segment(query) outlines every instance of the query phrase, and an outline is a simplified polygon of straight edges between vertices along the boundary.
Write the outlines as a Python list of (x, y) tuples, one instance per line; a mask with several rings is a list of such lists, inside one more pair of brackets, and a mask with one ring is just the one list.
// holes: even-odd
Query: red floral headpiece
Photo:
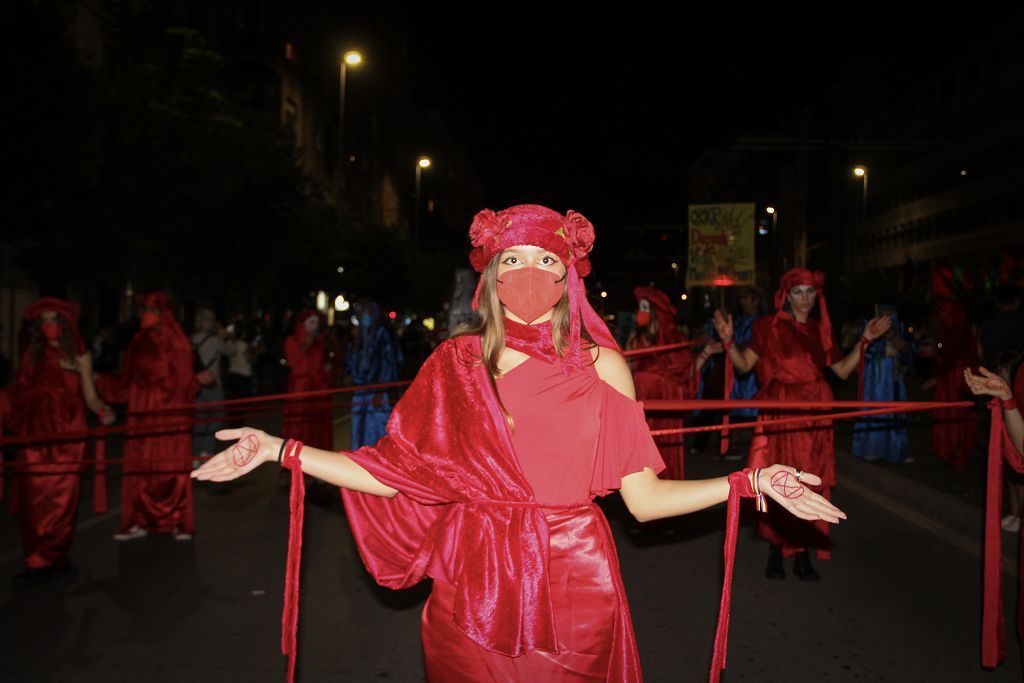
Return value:
[(469, 233), (474, 248), (470, 255), (470, 261), (476, 271), (481, 272), (495, 255), (507, 248), (517, 245), (532, 245), (546, 249), (562, 258), (567, 267), (575, 265), (578, 274), (583, 278), (591, 272), (591, 266), (588, 255), (592, 248), (595, 238), (594, 228), (590, 221), (577, 212), (570, 210), (564, 217), (555, 211), (539, 205), (518, 205), (496, 212), (486, 208), (475, 215)]

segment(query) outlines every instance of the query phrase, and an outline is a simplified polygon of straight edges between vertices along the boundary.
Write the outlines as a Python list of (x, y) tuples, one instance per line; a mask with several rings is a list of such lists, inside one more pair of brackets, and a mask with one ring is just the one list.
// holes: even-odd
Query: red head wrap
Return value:
[[(548, 208), (538, 205), (518, 205), (496, 212), (485, 208), (474, 217), (469, 233), (473, 248), (469, 259), (477, 272), (482, 272), (493, 257), (510, 247), (518, 245), (530, 245), (543, 248), (559, 256), (567, 267), (566, 285), (570, 310), (570, 331), (566, 362), (578, 367), (582, 364), (580, 353), (580, 328), (582, 323), (598, 345), (615, 349), (619, 348), (604, 322), (588, 302), (582, 278), (592, 272), (589, 257), (595, 238), (594, 226), (583, 215), (571, 210), (564, 216)], [(473, 309), (477, 310), (482, 278), (473, 299)]]
[(826, 353), (833, 347), (833, 337), (824, 290), (825, 276), (821, 271), (812, 271), (801, 268), (792, 268), (781, 277), (779, 289), (775, 293), (774, 302), (776, 308), (775, 321), (773, 327), (783, 309), (786, 300), (786, 296), (791, 289), (798, 286), (814, 286), (817, 293), (817, 298), (820, 314), (820, 334), (822, 346)]
[(77, 325), (80, 309), (79, 304), (51, 297), (45, 297), (37, 300), (24, 311), (23, 318), (27, 321), (34, 321), (47, 311), (52, 311), (62, 318), (71, 330), (75, 354), (81, 357), (85, 352), (85, 347)]
[(653, 287), (645, 286), (639, 286), (634, 289), (634, 295), (637, 301), (645, 298), (653, 307), (658, 329), (657, 345), (672, 344), (681, 340), (674, 323), (674, 317), (677, 311), (676, 307), (671, 304), (667, 294)]
[(135, 300), (136, 305), (140, 307), (149, 307), (161, 310), (161, 327), (163, 331), (159, 334), (169, 341), (171, 346), (178, 349), (192, 351), (191, 344), (179, 323), (171, 306), (171, 299), (166, 293), (158, 291), (157, 292), (143, 293), (136, 295)]

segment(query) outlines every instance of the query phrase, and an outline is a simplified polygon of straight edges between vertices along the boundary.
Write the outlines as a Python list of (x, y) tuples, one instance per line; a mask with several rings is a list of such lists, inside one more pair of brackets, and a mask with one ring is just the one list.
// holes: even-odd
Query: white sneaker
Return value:
[(145, 537), (149, 534), (146, 530), (137, 525), (134, 525), (126, 531), (113, 534), (113, 539), (119, 541), (127, 541)]
[(1002, 518), (1001, 525), (1002, 530), (1009, 532), (1019, 532), (1021, 521), (1020, 517), (1012, 515), (1007, 515)]
[(179, 527), (176, 527), (173, 533), (173, 537), (175, 541), (185, 541), (193, 539), (193, 534), (181, 531)]

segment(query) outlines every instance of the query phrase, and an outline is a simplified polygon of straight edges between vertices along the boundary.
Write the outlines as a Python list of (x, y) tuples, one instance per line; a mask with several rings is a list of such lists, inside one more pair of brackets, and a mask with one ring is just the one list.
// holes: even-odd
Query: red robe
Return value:
[[(820, 322), (813, 319), (801, 324), (785, 311), (773, 316), (766, 316), (754, 321), (752, 338), (749, 346), (759, 357), (756, 367), (760, 390), (755, 400), (798, 401), (833, 401), (833, 395), (824, 375), (825, 368), (841, 360), (842, 356), (835, 339), (827, 354), (821, 341)], [(835, 483), (834, 431), (830, 423), (802, 423), (756, 429), (751, 444), (748, 466), (754, 468), (783, 463), (821, 476), (825, 496)], [(758, 527), (760, 534), (771, 543), (782, 546), (786, 557), (811, 546), (827, 549), (827, 536), (820, 530), (827, 528), (824, 524), (812, 525), (791, 515), (779, 506), (770, 506), (767, 514), (759, 516)], [(761, 410), (758, 421), (798, 416), (802, 413)], [(827, 551), (819, 551), (819, 556), (827, 556)]]
[[(282, 431), (286, 437), (295, 439), (307, 445), (327, 450), (333, 450), (333, 436), (330, 397), (323, 397), (285, 402)], [(288, 393), (323, 390), (330, 388), (329, 377), (325, 369), (326, 361), (324, 337), (320, 336), (303, 352), (302, 345), (305, 331), (300, 318), (297, 330), (285, 340), (284, 349), (285, 358), (290, 371), (288, 385)]]
[[(953, 316), (947, 316), (944, 325), (942, 347), (937, 353), (935, 373), (936, 381), (934, 400), (938, 402), (952, 402), (973, 400), (964, 380), (964, 369), (971, 368), (976, 374), (980, 361), (977, 352), (978, 346), (975, 334), (966, 320)], [(965, 469), (976, 452), (979, 427), (977, 410), (973, 407), (960, 408), (947, 408), (935, 410), (932, 415), (932, 447), (936, 456), (958, 469)]]
[[(477, 647), (514, 658), (530, 651), (558, 652), (554, 612), (560, 601), (551, 563), (571, 536), (593, 548), (603, 547), (615, 599), (611, 653), (606, 680), (639, 682), (641, 675), (628, 609), (607, 523), (593, 503), (544, 513), (516, 460), (512, 440), (484, 365), (474, 362), (480, 355), (479, 336), (445, 340), (429, 358), (392, 413), (386, 437), (349, 455), (379, 481), (400, 490), (391, 500), (343, 490), (345, 507), (364, 563), (380, 584), (392, 588), (408, 587), (428, 576), (437, 580), (429, 607), (440, 601), (449, 615), (438, 623), (436, 608), (424, 611), (424, 642), (437, 643), (435, 628), (452, 633), (444, 645), (452, 655), (427, 660), (427, 677), (432, 680), (462, 680), (459, 660)], [(644, 447), (657, 454), (644, 425), (641, 405), (610, 389), (604, 393), (601, 415), (613, 415), (607, 422), (623, 427), (602, 432), (595, 464), (595, 480), (617, 488), (618, 480), (605, 464), (620, 454)], [(590, 567), (586, 556), (577, 560)]]
[[(670, 400), (688, 400), (696, 397), (696, 375), (690, 349), (685, 349), (642, 355), (631, 360), (632, 370), (637, 400), (642, 401), (659, 399)], [(684, 479), (685, 446), (683, 433), (654, 437), (666, 466), (663, 477), (669, 479)], [(666, 429), (680, 429), (685, 426), (682, 416), (648, 416), (646, 421), (651, 430)], [(629, 348), (644, 348), (646, 344), (636, 343)]]
[[(20, 470), (17, 478), (19, 509), (25, 565), (30, 569), (39, 569), (60, 564), (67, 555), (73, 539), (80, 485), (80, 471), (86, 445), (84, 441), (70, 441), (19, 449), (18, 458), (21, 463), (31, 463), (31, 468)], [(47, 346), (38, 364), (33, 363), (30, 350), (24, 354), (11, 394), (13, 407), (12, 422), (17, 434), (59, 434), (87, 429), (84, 401), (81, 392), (81, 377), (79, 372), (60, 368), (63, 350)]]
[(190, 343), (178, 327), (165, 323), (159, 327), (140, 330), (131, 340), (120, 375), (97, 376), (97, 389), (110, 402), (127, 403), (128, 416), (127, 425), (147, 432), (160, 431), (159, 436), (135, 437), (130, 430), (125, 441), (122, 474), (120, 531), (126, 531), (135, 524), (151, 532), (168, 533), (176, 529), (188, 533), (195, 533), (190, 472), (192, 456), (192, 428), (190, 411), (130, 415), (136, 411), (144, 411), (193, 402), (199, 387), (193, 367), (193, 354)]

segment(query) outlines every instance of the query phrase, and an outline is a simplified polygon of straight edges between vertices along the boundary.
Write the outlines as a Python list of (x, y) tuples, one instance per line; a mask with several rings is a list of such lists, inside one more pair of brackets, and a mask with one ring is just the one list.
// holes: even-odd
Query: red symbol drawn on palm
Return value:
[(804, 491), (800, 482), (792, 475), (788, 472), (782, 471), (773, 475), (771, 479), (771, 486), (779, 493), (786, 498), (793, 499), (801, 497)]
[(260, 445), (258, 438), (251, 434), (241, 440), (231, 448), (231, 453), (232, 461), (235, 466), (240, 468), (245, 466), (250, 463), (257, 453)]
[(1006, 387), (1005, 383), (1002, 379), (998, 378), (990, 378), (984, 382), (984, 386), (991, 390), (1000, 391)]

